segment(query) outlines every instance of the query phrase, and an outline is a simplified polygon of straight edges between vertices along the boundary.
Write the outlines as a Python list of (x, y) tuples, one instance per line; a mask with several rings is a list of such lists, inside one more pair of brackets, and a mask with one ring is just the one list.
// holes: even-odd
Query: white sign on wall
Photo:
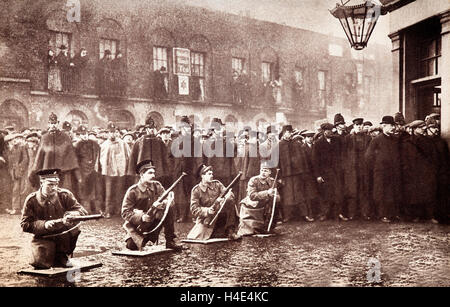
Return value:
[(178, 83), (179, 95), (189, 95), (189, 76), (178, 75)]

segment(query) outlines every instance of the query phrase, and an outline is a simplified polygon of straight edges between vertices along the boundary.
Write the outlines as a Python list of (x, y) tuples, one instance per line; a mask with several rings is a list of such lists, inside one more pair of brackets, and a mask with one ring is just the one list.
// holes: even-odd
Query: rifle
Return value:
[[(67, 233), (71, 231), (80, 226), (81, 222), (86, 221), (92, 220), (96, 220), (104, 217), (103, 216), (102, 214), (93, 214), (95, 215), (77, 216), (68, 216), (66, 219), (71, 222), (78, 222), (78, 224), (71, 228), (67, 230), (63, 231), (59, 233), (47, 235), (42, 236), (42, 238), (49, 238), (59, 236)], [(60, 219), (53, 220), (57, 223), (63, 223), (63, 218), (58, 218)]]
[[(163, 222), (167, 215), (171, 204), (167, 204), (163, 214), (164, 215), (160, 216), (159, 215), (157, 211), (155, 214), (151, 214), (156, 210), (158, 210), (152, 204), (146, 213), (147, 215), (151, 216), (155, 216), (155, 219), (160, 219), (160, 221), (157, 226), (152, 229), (154, 230), (149, 231), (148, 227), (149, 228), (153, 222), (144, 222), (140, 225), (137, 228), (138, 231), (144, 234), (149, 234), (156, 230)], [(183, 177), (187, 175), (187, 173), (183, 172), (181, 176), (159, 197), (156, 202), (162, 203), (160, 202), (162, 202), (166, 199), (169, 194), (182, 179)]]
[[(83, 221), (96, 220), (104, 217), (103, 216), (102, 214), (94, 214), (94, 215), (76, 216), (67, 216), (66, 219), (71, 222), (79, 222)], [(55, 220), (56, 223), (61, 223), (63, 222), (63, 218), (60, 218)]]
[[(270, 218), (267, 230), (267, 232), (269, 232), (272, 225), (273, 220), (274, 216), (276, 201), (277, 194), (277, 190), (275, 190), (273, 202), (271, 216), (271, 218)], [(277, 180), (280, 169), (277, 169), (275, 179), (271, 188), (273, 189), (275, 187)]]
[[(228, 194), (228, 193), (236, 182), (240, 177), (242, 174), (241, 170), (238, 174), (228, 186), (224, 191), (223, 193), (222, 193), (215, 199), (213, 204), (215, 204), (215, 203), (218, 198), (222, 198), (226, 195)], [(208, 226), (212, 226), (218, 216), (221, 212), (226, 202), (227, 198), (225, 198), (220, 205), (220, 207), (217, 213), (213, 219), (212, 219), (208, 225)]]

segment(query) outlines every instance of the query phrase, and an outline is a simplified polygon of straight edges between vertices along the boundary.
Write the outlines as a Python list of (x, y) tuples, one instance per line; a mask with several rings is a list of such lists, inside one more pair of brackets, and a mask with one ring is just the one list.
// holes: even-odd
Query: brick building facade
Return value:
[[(377, 122), (383, 114), (396, 112), (396, 106), (391, 103), (392, 84), (391, 63), (389, 49), (372, 43), (364, 52), (352, 53), (346, 40), (309, 31), (235, 15), (157, 1), (123, 1), (81, 0), (81, 22), (68, 22), (66, 0), (37, 1), (21, 1), (5, 0), (0, 5), (0, 10), (4, 15), (0, 23), (0, 126), (12, 124), (18, 129), (27, 126), (45, 128), (49, 112), (55, 112), (61, 121), (68, 120), (75, 126), (82, 122), (90, 126), (105, 127), (108, 121), (113, 121), (119, 126), (132, 128), (151, 116), (158, 126), (175, 124), (181, 116), (188, 115), (199, 126), (206, 127), (213, 117), (219, 117), (234, 129), (247, 125), (261, 127), (268, 122), (290, 123), (301, 128), (314, 128), (314, 124), (327, 118), (331, 121), (335, 113), (343, 113), (349, 123), (352, 116), (363, 116)], [(56, 56), (62, 44), (68, 47), (69, 57), (75, 57), (83, 47), (87, 52), (87, 63), (75, 73), (78, 66), (66, 68), (71, 79), (65, 79), (65, 88), (55, 88), (51, 80), (52, 69), (48, 59), (48, 50), (52, 49)], [(112, 59), (122, 52), (120, 83), (107, 83), (102, 62), (106, 50), (110, 50)], [(233, 81), (233, 69), (241, 73), (240, 82)]]

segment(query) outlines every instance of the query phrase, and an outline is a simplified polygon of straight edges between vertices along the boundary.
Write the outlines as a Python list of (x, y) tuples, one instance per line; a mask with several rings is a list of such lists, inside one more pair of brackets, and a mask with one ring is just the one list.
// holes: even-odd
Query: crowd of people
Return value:
[[(1, 158), (2, 202), (9, 214), (20, 214), (27, 195), (39, 188), (38, 170), (55, 168), (62, 170), (60, 186), (69, 189), (90, 213), (103, 213), (107, 219), (121, 213), (122, 200), (128, 188), (140, 179), (135, 170), (137, 163), (150, 159), (155, 166), (155, 178), (166, 189), (184, 172), (188, 175), (174, 189), (175, 220), (182, 223), (193, 219), (190, 210), (192, 189), (201, 181), (198, 169), (205, 165), (214, 169), (214, 177), (226, 187), (240, 171), (241, 175), (233, 190), (237, 218), (243, 205), (249, 207), (252, 201), (247, 193), (251, 188), (250, 178), (260, 175), (260, 165), (268, 159), (259, 154), (263, 150), (277, 156), (276, 163), (271, 165), (269, 176), (275, 177), (278, 170), (276, 185), (281, 200), (276, 217), (278, 224), (300, 219), (311, 223), (316, 220), (337, 219), (344, 221), (359, 219), (389, 222), (396, 220), (448, 222), (450, 173), (448, 146), (439, 133), (439, 115), (431, 114), (424, 120), (415, 120), (407, 125), (400, 112), (393, 116), (384, 116), (380, 123), (373, 124), (356, 117), (349, 126), (340, 114), (335, 114), (334, 123), (323, 123), (317, 131), (295, 129), (290, 125), (283, 125), (280, 133), (271, 125), (262, 133), (246, 127), (237, 135), (227, 134), (221, 119), (215, 118), (210, 127), (203, 129), (192, 125), (187, 116), (183, 116), (179, 129), (169, 126), (157, 129), (151, 119), (133, 129), (120, 129), (110, 122), (106, 128), (80, 126), (74, 130), (67, 121), (59, 129), (59, 122), (55, 114), (50, 115), (48, 130), (26, 128), (19, 132), (8, 126), (1, 131)], [(215, 154), (196, 153), (198, 145), (209, 143)], [(188, 135), (191, 147), (183, 148), (187, 143), (174, 141)], [(226, 153), (227, 141), (234, 145), (232, 156)], [(257, 148), (257, 155), (252, 155), (252, 148)], [(221, 141), (224, 146), (215, 148)], [(174, 147), (182, 154), (177, 156)]]

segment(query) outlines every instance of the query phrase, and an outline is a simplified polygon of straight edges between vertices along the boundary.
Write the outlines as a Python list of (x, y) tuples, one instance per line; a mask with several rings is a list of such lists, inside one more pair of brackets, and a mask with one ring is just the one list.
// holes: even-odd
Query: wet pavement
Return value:
[[(294, 222), (276, 227), (282, 235), (267, 238), (247, 237), (235, 242), (225, 242), (207, 245), (183, 244), (189, 248), (180, 253), (170, 253), (141, 258), (114, 256), (111, 251), (124, 248), (124, 232), (121, 218), (85, 222), (81, 227), (81, 231), (74, 257), (82, 257), (102, 262), (103, 266), (78, 274), (75, 282), (68, 281), (67, 277), (45, 278), (16, 274), (21, 269), (27, 267), (30, 256), (29, 243), (33, 235), (23, 233), (19, 224), (20, 216), (0, 215), (0, 286), (167, 286), (171, 287), (198, 286), (244, 287), (263, 286), (281, 287), (286, 286), (450, 286), (450, 226), (427, 223), (390, 223), (353, 221), (349, 222), (328, 221), (308, 223), (304, 222)], [(176, 224), (176, 233), (180, 239), (185, 238), (193, 223)], [(376, 282), (379, 271), (380, 282)]]

